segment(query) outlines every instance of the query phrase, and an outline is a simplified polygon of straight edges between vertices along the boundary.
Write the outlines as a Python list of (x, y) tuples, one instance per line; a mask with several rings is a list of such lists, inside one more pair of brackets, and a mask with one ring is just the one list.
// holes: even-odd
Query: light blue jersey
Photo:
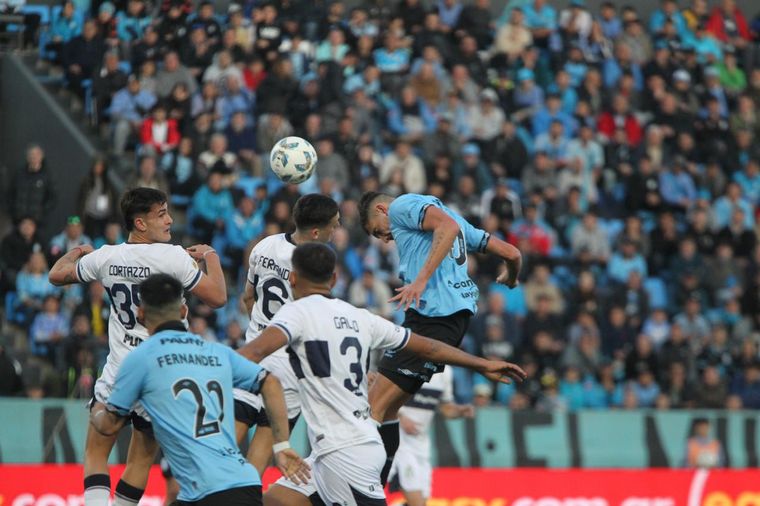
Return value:
[(468, 277), (467, 252), (484, 252), (489, 236), (487, 232), (474, 227), (463, 218), (444, 205), (435, 197), (416, 194), (406, 194), (395, 199), (391, 204), (388, 211), (391, 232), (396, 243), (400, 259), (400, 276), (404, 284), (409, 284), (415, 280), (426, 260), (432, 247), (433, 232), (421, 230), (426, 208), (433, 206), (441, 209), (455, 220), (461, 228), (450, 253), (445, 257), (428, 282), (419, 304), (415, 309), (422, 315), (434, 317), (447, 316), (462, 310), (467, 310), (475, 314), (479, 292), (475, 282)]
[(152, 419), (154, 433), (180, 485), (179, 499), (183, 501), (196, 501), (212, 493), (239, 487), (260, 485), (261, 481), (254, 467), (247, 462), (236, 445), (232, 386), (257, 393), (267, 371), (222, 344), (206, 342), (199, 337), (173, 328), (156, 333), (130, 353), (123, 362), (116, 377), (115, 386), (108, 400), (108, 408), (125, 417), (138, 399)]

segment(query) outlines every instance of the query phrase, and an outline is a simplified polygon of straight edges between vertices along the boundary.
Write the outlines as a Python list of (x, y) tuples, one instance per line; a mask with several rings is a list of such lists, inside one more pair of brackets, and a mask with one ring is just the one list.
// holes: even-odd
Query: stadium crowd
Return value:
[[(760, 13), (743, 13), (732, 0), (662, 1), (649, 19), (642, 19), (635, 6), (609, 2), (593, 13), (579, 0), (557, 10), (544, 0), (511, 0), (500, 15), (492, 15), (489, 0), (371, 2), (348, 10), (342, 2), (285, 0), (271, 3), (248, 0), (218, 14), (210, 1), (67, 1), (50, 25), (45, 55), (64, 69), (67, 87), (91, 101), (99, 122), (110, 130), (109, 155), (95, 160), (79, 191), (78, 207), (60, 234), (45, 242), (36, 231), (49, 217), (57, 193), (49, 172), (61, 169), (32, 145), (8, 192), (8, 211), (17, 226), (0, 244), (1, 280), (8, 323), (23, 330), (23, 339), (6, 337), (0, 347), (0, 395), (88, 397), (107, 352), (108, 297), (99, 283), (59, 290), (47, 282), (47, 268), (68, 249), (83, 243), (114, 244), (124, 240), (118, 214), (118, 193), (107, 176), (108, 168), (135, 157), (125, 185), (154, 187), (169, 192), (176, 219), (173, 237), (210, 243), (223, 254), (232, 296), (226, 310), (215, 312), (196, 302), (192, 306), (191, 331), (239, 347), (249, 317), (234, 296), (244, 284), (247, 251), (258, 238), (288, 229), (291, 208), (301, 192), (324, 192), (341, 203), (342, 223), (333, 244), (340, 257), (336, 295), (399, 322), (403, 315), (387, 302), (399, 282), (395, 247), (367, 237), (358, 222), (357, 200), (364, 190), (434, 194), (476, 225), (517, 245), (526, 260), (520, 286), (512, 291), (494, 283), (500, 266), (473, 255), (470, 272), (480, 289), (480, 308), (463, 346), (477, 354), (519, 362), (531, 376), (520, 386), (494, 385), (483, 378), (457, 369), (455, 391), (459, 400), (537, 410), (597, 408), (760, 408), (760, 246), (757, 241), (760, 170)], [(314, 142), (320, 160), (315, 176), (299, 187), (279, 185), (268, 169), (268, 154), (276, 139), (295, 134)]]

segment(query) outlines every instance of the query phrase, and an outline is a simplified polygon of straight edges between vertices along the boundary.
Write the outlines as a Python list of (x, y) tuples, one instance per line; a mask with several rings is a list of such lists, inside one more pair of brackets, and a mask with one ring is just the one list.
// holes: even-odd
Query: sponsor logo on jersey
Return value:
[(129, 345), (127, 346), (136, 347), (141, 344), (144, 340), (142, 338), (128, 334), (125, 334), (123, 338), (123, 343)]

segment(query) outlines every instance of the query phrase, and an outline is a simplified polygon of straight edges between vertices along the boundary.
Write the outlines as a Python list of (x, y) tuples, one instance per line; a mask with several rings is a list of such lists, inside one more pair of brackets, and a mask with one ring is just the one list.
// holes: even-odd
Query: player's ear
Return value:
[(337, 272), (335, 271), (333, 271), (329, 285), (331, 289), (336, 285), (337, 281)]
[(297, 273), (293, 270), (292, 270), (289, 275), (288, 279), (291, 286), (293, 289), (296, 285), (297, 281)]
[(180, 312), (181, 320), (186, 320), (188, 317), (189, 312), (189, 308), (186, 303), (185, 305), (184, 302), (180, 308)]
[(315, 241), (319, 238), (320, 233), (320, 229), (316, 227), (311, 230), (311, 239)]
[(388, 208), (387, 204), (383, 202), (380, 202), (375, 205), (375, 209), (379, 214), (383, 215), (387, 215), (388, 213)]
[(140, 232), (145, 232), (147, 229), (145, 222), (143, 218), (135, 218), (134, 222), (134, 228), (138, 230)]

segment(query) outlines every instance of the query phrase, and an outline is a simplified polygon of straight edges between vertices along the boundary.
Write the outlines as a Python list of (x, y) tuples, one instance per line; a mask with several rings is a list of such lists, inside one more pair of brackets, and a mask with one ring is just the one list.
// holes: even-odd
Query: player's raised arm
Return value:
[(218, 308), (224, 306), (227, 301), (227, 296), (226, 285), (224, 275), (218, 254), (213, 248), (207, 245), (200, 244), (188, 248), (187, 251), (194, 260), (200, 264), (205, 264), (206, 269), (206, 273), (201, 275), (201, 279), (191, 291), (195, 295), (212, 308)]
[(68, 252), (54, 264), (49, 273), (49, 282), (56, 286), (61, 286), (80, 282), (77, 272), (77, 263), (79, 259), (93, 251), (93, 246), (85, 244), (74, 248)]
[(438, 207), (430, 205), (424, 211), (424, 216), (420, 228), (425, 231), (433, 233), (431, 249), (416, 279), (410, 284), (397, 289), (398, 294), (391, 299), (391, 301), (398, 301), (399, 306), (406, 310), (414, 303), (418, 308), (420, 299), (430, 278), (446, 256), (451, 250), (460, 231), (460, 227), (455, 220)]
[(519, 250), (512, 245), (504, 241), (493, 236), (489, 236), (485, 249), (486, 253), (497, 256), (504, 260), (506, 267), (506, 271), (497, 277), (497, 282), (512, 288), (518, 285), (518, 278), (522, 265), (522, 256)]
[(405, 347), (406, 350), (430, 361), (452, 365), (461, 366), (479, 372), (491, 380), (509, 384), (513, 380), (521, 381), (528, 376), (518, 365), (503, 361), (493, 361), (471, 355), (459, 349), (441, 342), (411, 332), (410, 337)]

